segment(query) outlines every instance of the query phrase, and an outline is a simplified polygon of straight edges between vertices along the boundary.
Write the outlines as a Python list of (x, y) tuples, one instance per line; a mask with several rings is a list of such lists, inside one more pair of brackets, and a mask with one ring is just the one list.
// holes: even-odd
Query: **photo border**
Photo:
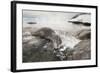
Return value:
[[(98, 65), (98, 46), (97, 48), (98, 44), (98, 40), (97, 42), (98, 38), (97, 35), (98, 37), (98, 7), (97, 6), (83, 5), (79, 5), (69, 4), (65, 4), (51, 3), (39, 2), (35, 2), (21, 1), (11, 1), (11, 71), (14, 72), (18, 72), (29, 71), (33, 71), (48, 70), (63, 69), (67, 69), (80, 68), (93, 67), (97, 67)], [(16, 14), (16, 10), (17, 4), (28, 4), (43, 5), (58, 6), (63, 6), (72, 7), (76, 7), (91, 8), (95, 8), (96, 10), (96, 19), (95, 17), (96, 21), (95, 19), (96, 23), (96, 28), (95, 26), (96, 30), (96, 64), (94, 65), (78, 66), (72, 67), (63, 67), (49, 68), (45, 68), (33, 69), (29, 69), (17, 70), (16, 67), (17, 62), (16, 61), (16, 48), (17, 50), (16, 45), (16, 41), (17, 43), (16, 37), (16, 33), (17, 35), (16, 30), (16, 16), (17, 18)]]

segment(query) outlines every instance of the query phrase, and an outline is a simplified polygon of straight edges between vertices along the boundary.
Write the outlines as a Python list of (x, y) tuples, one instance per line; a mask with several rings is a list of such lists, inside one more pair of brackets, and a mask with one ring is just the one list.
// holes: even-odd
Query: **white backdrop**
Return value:
[[(0, 3), (0, 25), (1, 23), (0, 27), (1, 25), (0, 30), (0, 35), (1, 33), (0, 38), (0, 73), (11, 73), (10, 70), (10, 52), (11, 54), (10, 49), (10, 1), (12, 0), (1, 0)], [(99, 7), (100, 8), (100, 0), (28, 0), (30, 1), (45, 2), (59, 3), (72, 4), (77, 4), (92, 5), (98, 5)], [(67, 73), (65, 72), (70, 73), (95, 73), (93, 72), (98, 73), (100, 72), (100, 67), (96, 68), (88, 68), (74, 69), (57, 70), (45, 71), (39, 71), (33, 73), (37, 73), (53, 73), (51, 72), (58, 73)], [(100, 31), (100, 25), (98, 26), (99, 30), (97, 31)], [(99, 50), (100, 45), (98, 48), (99, 53), (100, 52), (100, 48)], [(100, 37), (100, 34), (98, 34), (98, 37)], [(97, 13), (100, 13), (100, 10), (99, 8), (99, 12)], [(100, 44), (100, 39), (98, 39), (99, 41)], [(100, 57), (97, 59), (99, 59), (100, 62)], [(31, 73), (32, 73), (34, 72), (28, 72)], [(100, 17), (97, 18), (100, 19)], [(100, 23), (99, 21), (98, 25)], [(98, 55), (100, 56), (100, 53)], [(100, 14), (99, 15), (97, 16), (100, 16)], [(22, 73), (24, 73), (23, 71)], [(27, 72), (25, 72), (27, 73), (29, 73)]]

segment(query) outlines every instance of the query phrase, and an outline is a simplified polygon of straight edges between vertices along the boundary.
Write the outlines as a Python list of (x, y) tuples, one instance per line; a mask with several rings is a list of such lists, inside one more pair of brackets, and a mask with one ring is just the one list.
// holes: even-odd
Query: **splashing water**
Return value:
[(74, 49), (74, 46), (80, 42), (82, 40), (80, 40), (76, 38), (70, 34), (64, 31), (57, 31), (59, 30), (55, 31), (57, 35), (59, 35), (62, 41), (61, 45), (59, 45), (64, 47), (59, 50), (62, 51), (63, 51), (67, 49), (67, 48)]

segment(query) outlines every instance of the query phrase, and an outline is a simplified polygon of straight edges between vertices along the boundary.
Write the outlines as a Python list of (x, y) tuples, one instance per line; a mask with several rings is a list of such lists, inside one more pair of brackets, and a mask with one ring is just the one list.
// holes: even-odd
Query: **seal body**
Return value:
[(46, 39), (47, 40), (48, 40), (53, 43), (53, 47), (56, 48), (62, 43), (60, 36), (56, 34), (54, 30), (50, 28), (45, 27), (40, 29), (31, 35), (35, 36)]

